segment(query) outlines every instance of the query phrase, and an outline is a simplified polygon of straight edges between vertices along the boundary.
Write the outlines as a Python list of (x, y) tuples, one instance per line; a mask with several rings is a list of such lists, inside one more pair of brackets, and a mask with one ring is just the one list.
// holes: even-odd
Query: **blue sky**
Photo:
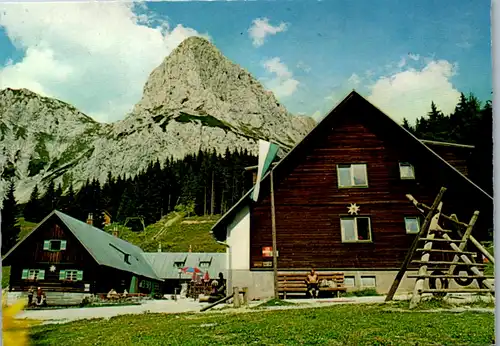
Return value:
[(184, 38), (193, 35), (205, 35), (231, 60), (249, 71), (277, 96), (290, 112), (321, 117), (354, 88), (398, 121), (405, 117), (412, 121), (427, 112), (433, 99), (445, 113), (452, 112), (460, 92), (472, 92), (482, 100), (491, 99), (492, 81), (490, 23), (490, 1), (451, 1), (369, 1), (363, 0), (341, 1), (296, 1), (170, 2), (154, 2), (133, 6), (122, 3), (84, 4), (1, 4), (0, 12), (0, 87), (24, 87), (68, 102), (100, 121), (115, 121), (123, 117), (141, 97), (143, 85), (152, 69)]

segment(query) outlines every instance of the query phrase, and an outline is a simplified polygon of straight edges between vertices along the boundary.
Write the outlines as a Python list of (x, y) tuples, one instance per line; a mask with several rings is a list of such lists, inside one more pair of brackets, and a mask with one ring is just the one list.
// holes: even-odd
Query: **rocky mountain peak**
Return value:
[(205, 39), (197, 37), (191, 37), (182, 42), (150, 75), (145, 87), (142, 99), (134, 108), (133, 113), (142, 115), (146, 113), (162, 122), (187, 114), (196, 117), (212, 117), (241, 135), (272, 140), (285, 145), (292, 145), (313, 127), (314, 121), (308, 117), (297, 120), (277, 101), (272, 92), (267, 91), (250, 73), (225, 57), (215, 46)]

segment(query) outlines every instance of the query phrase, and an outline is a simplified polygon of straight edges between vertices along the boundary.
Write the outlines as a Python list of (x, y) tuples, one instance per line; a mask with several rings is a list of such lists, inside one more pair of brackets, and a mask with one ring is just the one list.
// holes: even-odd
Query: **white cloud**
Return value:
[(270, 79), (266, 78), (262, 78), (267, 87), (274, 93), (277, 98), (286, 97), (292, 95), (297, 89), (300, 83), (300, 82), (293, 78), (293, 74), (288, 68), (280, 59), (278, 56), (262, 62), (263, 67), (270, 73), (274, 74), (274, 78)]
[(413, 59), (411, 60), (418, 61), (420, 59), (420, 55), (418, 54), (416, 54), (408, 53), (408, 58)]
[(309, 73), (311, 71), (311, 67), (303, 62), (304, 61), (299, 61), (296, 66), (297, 68), (302, 70), (306, 72), (307, 73)]
[(0, 87), (27, 88), (47, 96), (54, 97), (70, 103), (84, 112), (100, 121), (113, 121), (123, 118), (141, 98), (143, 87), (149, 75), (174, 48), (187, 37), (199, 35), (196, 30), (179, 25), (171, 29), (166, 21), (146, 12), (145, 5), (120, 2), (89, 3), (38, 3), (6, 4), (0, 5), (0, 23), (15, 46), (26, 52), (22, 60), (14, 64), (9, 64), (0, 69)]
[(354, 73), (349, 77), (348, 82), (349, 84), (355, 87), (356, 86), (358, 86), (361, 82), (361, 78), (355, 73)]
[(270, 24), (268, 18), (257, 18), (252, 21), (252, 26), (248, 30), (249, 36), (253, 41), (253, 45), (257, 47), (261, 46), (264, 44), (266, 36), (271, 35), (275, 35), (278, 33), (286, 31), (288, 27), (288, 23), (281, 22), (278, 26), (274, 26)]
[(407, 118), (410, 123), (414, 123), (416, 119), (427, 114), (430, 109), (431, 100), (446, 114), (452, 112), (458, 100), (460, 93), (452, 84), (449, 79), (457, 73), (457, 66), (452, 64), (445, 60), (429, 61), (421, 70), (410, 68), (404, 71), (388, 76), (381, 77), (374, 84), (370, 86), (370, 94), (367, 99), (401, 124), (403, 118)]

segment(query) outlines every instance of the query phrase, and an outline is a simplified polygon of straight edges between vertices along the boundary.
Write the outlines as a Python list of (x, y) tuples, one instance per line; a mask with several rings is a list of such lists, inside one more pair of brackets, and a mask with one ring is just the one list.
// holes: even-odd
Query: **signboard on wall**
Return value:
[[(270, 258), (273, 257), (273, 250), (271, 246), (266, 246), (262, 247), (262, 257), (266, 258)], [(279, 251), (276, 251), (276, 256), (279, 257)]]

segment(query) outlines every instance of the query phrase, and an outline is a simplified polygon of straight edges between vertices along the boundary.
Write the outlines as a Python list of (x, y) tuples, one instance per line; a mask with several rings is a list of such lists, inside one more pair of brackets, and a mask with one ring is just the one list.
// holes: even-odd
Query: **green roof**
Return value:
[[(191, 278), (193, 274), (182, 274), (179, 277), (179, 270), (178, 263), (182, 269), (182, 267), (197, 267), (203, 272), (208, 271), (210, 278), (216, 278), (221, 271), (227, 277), (226, 263), (227, 253), (198, 253), (184, 252), (180, 253), (166, 252), (153, 252), (151, 253), (144, 253), (143, 256), (148, 260), (158, 276), (164, 279), (182, 279)], [(201, 262), (207, 262), (208, 266), (204, 267)]]
[(26, 237), (17, 244), (4, 256), (4, 261), (15, 249), (53, 215), (57, 216), (81, 243), (98, 264), (121, 270), (157, 280), (161, 280), (157, 275), (150, 264), (143, 255), (142, 249), (93, 226), (69, 216), (59, 211), (55, 210), (49, 215)]

